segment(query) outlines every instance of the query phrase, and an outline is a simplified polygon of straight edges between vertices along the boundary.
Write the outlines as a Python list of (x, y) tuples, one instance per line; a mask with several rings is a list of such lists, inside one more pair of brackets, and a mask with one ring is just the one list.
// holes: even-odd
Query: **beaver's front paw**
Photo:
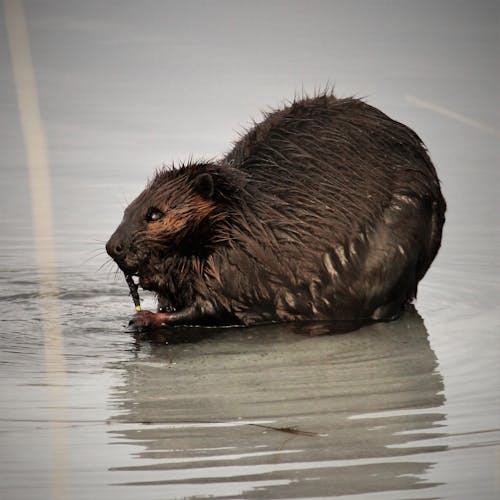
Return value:
[(146, 310), (142, 310), (134, 314), (128, 326), (140, 331), (155, 328), (162, 326), (165, 322), (164, 314), (159, 313), (155, 313)]

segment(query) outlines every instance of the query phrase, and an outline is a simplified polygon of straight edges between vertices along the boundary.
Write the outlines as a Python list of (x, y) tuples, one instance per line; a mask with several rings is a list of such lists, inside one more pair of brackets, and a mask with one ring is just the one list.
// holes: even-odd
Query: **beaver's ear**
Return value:
[(215, 192), (214, 179), (210, 173), (202, 173), (197, 176), (193, 181), (193, 186), (196, 192), (204, 198), (209, 199), (213, 198)]

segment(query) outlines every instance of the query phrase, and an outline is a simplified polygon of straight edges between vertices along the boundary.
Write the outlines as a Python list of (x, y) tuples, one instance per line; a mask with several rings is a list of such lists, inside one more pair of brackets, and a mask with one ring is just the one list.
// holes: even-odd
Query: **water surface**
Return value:
[[(345, 497), (351, 499), (498, 498), (500, 475), (499, 217), (499, 10), (497, 2), (375, 2), (258, 2), (246, 5), (229, 2), (119, 2), (25, 2), (43, 125), (48, 144), (54, 219), (55, 287), (42, 295), (26, 158), (3, 19), (0, 25), (0, 145), (0, 298), (2, 305), (0, 368), (0, 499), (281, 498)], [(220, 155), (259, 111), (301, 92), (323, 86), (334, 81), (339, 95), (367, 95), (369, 101), (417, 130), (427, 144), (438, 169), (449, 208), (441, 252), (420, 287), (417, 302), (396, 322), (370, 326), (349, 334), (328, 335), (329, 325), (280, 325), (241, 329), (177, 329), (167, 335), (135, 336), (125, 329), (133, 308), (124, 281), (104, 255), (102, 246), (121, 219), (121, 211), (162, 162)]]

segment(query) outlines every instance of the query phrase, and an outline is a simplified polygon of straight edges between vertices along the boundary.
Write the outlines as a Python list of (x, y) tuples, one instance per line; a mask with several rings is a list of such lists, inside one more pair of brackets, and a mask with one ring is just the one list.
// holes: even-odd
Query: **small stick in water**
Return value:
[(131, 296), (132, 296), (136, 311), (141, 311), (140, 299), (138, 291), (138, 286), (134, 281), (132, 276), (130, 275), (125, 275), (125, 278), (129, 288)]

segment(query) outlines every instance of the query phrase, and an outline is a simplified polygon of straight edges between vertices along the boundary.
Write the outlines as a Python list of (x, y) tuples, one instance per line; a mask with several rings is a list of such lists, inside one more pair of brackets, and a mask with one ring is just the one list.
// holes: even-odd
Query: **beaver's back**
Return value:
[(393, 120), (377, 109), (357, 99), (338, 99), (333, 96), (322, 96), (296, 102), (284, 110), (268, 114), (265, 120), (254, 127), (237, 143), (226, 158), (231, 165), (245, 172), (258, 191), (285, 202), (289, 209), (281, 208), (287, 217), (297, 217), (310, 232), (312, 223), (321, 221), (345, 236), (377, 221), (396, 193), (435, 197), (439, 196), (439, 185), (434, 168), (419, 137), (407, 127)]
[[(397, 314), (403, 304), (415, 296), (418, 282), (424, 275), (439, 249), (446, 205), (441, 194), (436, 172), (420, 139), (412, 130), (365, 103), (355, 99), (337, 99), (331, 95), (298, 101), (284, 109), (267, 115), (264, 121), (254, 126), (234, 147), (225, 160), (234, 168), (244, 173), (247, 182), (244, 209), (239, 212), (230, 231), (235, 242), (218, 262), (220, 276), (225, 276), (225, 294), (235, 299), (232, 307), (248, 323), (270, 310), (275, 311), (268, 319), (354, 318), (388, 319)], [(253, 310), (246, 309), (246, 302), (253, 303)], [(248, 300), (246, 290), (252, 290), (252, 297)]]

